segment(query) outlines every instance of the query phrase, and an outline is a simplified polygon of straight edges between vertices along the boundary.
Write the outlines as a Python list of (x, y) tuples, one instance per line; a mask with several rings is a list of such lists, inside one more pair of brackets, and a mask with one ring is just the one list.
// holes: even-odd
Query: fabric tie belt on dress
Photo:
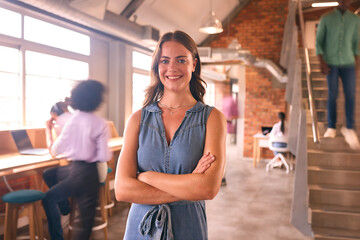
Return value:
[[(195, 203), (190, 201), (180, 201), (176, 202), (167, 204), (156, 205), (151, 208), (145, 215), (142, 220), (139, 226), (139, 231), (142, 236), (144, 236), (148, 234), (152, 234), (152, 239), (157, 240), (173, 240), (174, 238), (172, 230), (171, 213), (170, 206), (177, 205), (181, 205)], [(155, 228), (150, 232), (152, 228), (152, 223), (155, 216)]]

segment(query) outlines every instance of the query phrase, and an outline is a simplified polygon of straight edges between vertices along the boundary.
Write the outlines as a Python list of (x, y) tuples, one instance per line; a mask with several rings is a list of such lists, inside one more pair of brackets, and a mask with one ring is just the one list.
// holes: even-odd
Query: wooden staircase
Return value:
[[(332, 139), (322, 137), (327, 127), (327, 110), (326, 106), (327, 98), (327, 88), (326, 77), (320, 71), (320, 66), (314, 51), (310, 51), (310, 56), (312, 83), (315, 102), (321, 139), (321, 143), (317, 144), (313, 142), (311, 124), (311, 119), (307, 117), (307, 134), (308, 178), (308, 184), (310, 215), (311, 226), (316, 240), (339, 240), (360, 239), (360, 151), (351, 150), (341, 134), (339, 129), (345, 124), (344, 99), (341, 86), (341, 83), (339, 87), (339, 96), (337, 106), (337, 134), (336, 138)], [(357, 91), (355, 117), (357, 134), (360, 135), (360, 96)], [(305, 73), (303, 74), (302, 83), (304, 100), (308, 98)], [(359, 85), (360, 73), (357, 71), (357, 85)]]

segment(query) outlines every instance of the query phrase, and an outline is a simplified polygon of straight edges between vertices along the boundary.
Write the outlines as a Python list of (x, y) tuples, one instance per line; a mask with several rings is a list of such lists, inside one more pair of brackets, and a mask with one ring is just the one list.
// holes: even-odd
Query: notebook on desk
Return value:
[(261, 129), (263, 135), (266, 135), (271, 132), (272, 128), (273, 127), (270, 127), (262, 126)]
[(33, 148), (27, 133), (26, 130), (13, 130), (11, 131), (10, 131), (14, 140), (18, 150), (20, 154), (31, 155), (45, 155), (49, 153), (49, 150), (46, 148)]

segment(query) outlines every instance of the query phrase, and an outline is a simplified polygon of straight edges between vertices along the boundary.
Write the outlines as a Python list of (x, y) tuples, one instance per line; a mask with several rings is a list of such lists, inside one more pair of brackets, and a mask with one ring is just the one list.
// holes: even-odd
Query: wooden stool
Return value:
[(45, 197), (45, 193), (35, 190), (19, 190), (12, 192), (8, 193), (2, 196), (2, 201), (6, 203), (6, 208), (4, 230), (4, 240), (12, 240), (16, 239), (18, 216), (18, 209), (23, 206), (27, 211), (28, 216), (29, 220), (29, 231), (31, 240), (35, 240), (37, 235), (37, 240), (43, 240), (43, 226), (41, 216), (41, 206), (40, 201)]
[[(105, 208), (106, 204), (107, 195), (105, 185), (105, 181), (104, 183), (100, 183), (99, 194), (99, 205), (96, 210), (100, 210), (100, 217), (95, 217), (94, 224), (93, 228), (92, 226), (92, 231), (97, 231), (102, 229), (104, 234), (104, 240), (108, 240), (107, 231), (107, 223), (108, 225), (107, 218), (107, 209)], [(69, 230), (68, 239), (70, 240), (71, 238), (71, 234), (73, 227), (74, 223), (79, 220), (77, 219), (76, 218), (76, 204), (77, 203), (73, 202), (74, 203), (71, 209), (70, 215)], [(99, 224), (96, 223), (99, 222)]]
[[(107, 175), (105, 182), (105, 190), (106, 196), (105, 204), (106, 202), (105, 209), (109, 210), (108, 211), (108, 215), (111, 216), (112, 214), (112, 212), (111, 207), (112, 209), (115, 205), (114, 201), (111, 200), (111, 194), (109, 184), (109, 178)], [(112, 171), (112, 168), (108, 167), (108, 173), (109, 175)]]

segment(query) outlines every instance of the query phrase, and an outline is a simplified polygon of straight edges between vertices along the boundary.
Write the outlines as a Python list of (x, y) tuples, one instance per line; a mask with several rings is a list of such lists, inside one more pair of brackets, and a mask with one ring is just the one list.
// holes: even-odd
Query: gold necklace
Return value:
[(168, 110), (171, 115), (180, 110), (184, 108), (189, 107), (196, 105), (196, 103), (194, 104), (183, 105), (176, 107), (172, 107), (162, 103), (160, 101), (158, 102), (160, 106), (166, 108)]

